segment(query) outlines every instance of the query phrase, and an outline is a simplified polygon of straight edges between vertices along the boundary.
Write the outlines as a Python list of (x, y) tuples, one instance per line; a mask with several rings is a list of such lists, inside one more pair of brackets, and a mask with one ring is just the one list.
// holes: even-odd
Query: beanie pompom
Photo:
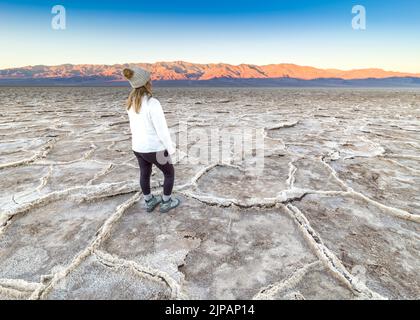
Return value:
[(150, 81), (150, 72), (146, 70), (136, 66), (133, 66), (129, 68), (124, 68), (122, 72), (125, 78), (129, 81), (130, 85), (134, 88), (139, 88), (146, 85), (147, 82)]
[(125, 78), (130, 79), (132, 78), (134, 74), (133, 70), (126, 68), (124, 69), (123, 70), (123, 74)]

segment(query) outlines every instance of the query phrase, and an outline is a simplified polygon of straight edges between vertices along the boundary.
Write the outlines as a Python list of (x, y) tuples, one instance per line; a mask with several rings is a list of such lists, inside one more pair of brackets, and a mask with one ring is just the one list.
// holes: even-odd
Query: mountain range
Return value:
[(120, 73), (123, 68), (136, 65), (152, 71), (152, 79), (162, 84), (174, 85), (178, 84), (185, 85), (197, 85), (197, 83), (213, 85), (270, 85), (277, 86), (287, 84), (293, 85), (312, 84), (343, 85), (356, 83), (401, 84), (417, 86), (420, 82), (420, 74), (388, 71), (380, 69), (358, 69), (345, 71), (336, 69), (323, 69), (292, 64), (273, 64), (260, 66), (249, 64), (232, 65), (223, 63), (205, 64), (199, 64), (180, 61), (170, 62), (142, 63), (106, 65), (80, 64), (76, 65), (66, 64), (55, 66), (40, 65), (6, 69), (0, 70), (0, 85), (21, 85), (25, 84), (36, 85), (128, 85)]

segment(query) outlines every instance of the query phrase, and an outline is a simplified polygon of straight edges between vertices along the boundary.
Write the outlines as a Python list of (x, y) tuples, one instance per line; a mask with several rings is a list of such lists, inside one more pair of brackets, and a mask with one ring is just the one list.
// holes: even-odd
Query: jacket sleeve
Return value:
[(160, 103), (158, 100), (154, 99), (153, 104), (150, 109), (150, 113), (153, 124), (159, 138), (162, 142), (169, 154), (175, 153), (175, 146), (172, 141), (169, 131), (164, 113)]

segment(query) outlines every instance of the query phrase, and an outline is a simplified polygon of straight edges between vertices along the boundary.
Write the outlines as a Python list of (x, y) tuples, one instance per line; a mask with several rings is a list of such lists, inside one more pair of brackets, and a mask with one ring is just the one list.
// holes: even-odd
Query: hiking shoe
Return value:
[(161, 213), (165, 213), (175, 208), (180, 204), (180, 200), (177, 198), (171, 198), (167, 201), (163, 201), (163, 199), (160, 206), (160, 211)]
[(153, 196), (149, 201), (145, 200), (146, 210), (148, 212), (152, 212), (156, 207), (162, 200), (161, 196)]

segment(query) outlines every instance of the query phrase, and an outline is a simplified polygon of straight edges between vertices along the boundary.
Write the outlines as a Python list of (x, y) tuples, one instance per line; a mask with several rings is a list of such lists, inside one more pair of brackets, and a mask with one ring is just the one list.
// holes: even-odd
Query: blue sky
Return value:
[[(420, 0), (354, 0), (324, 0), (266, 1), (262, 0), (164, 1), (157, 0), (119, 1), (34, 1), (0, 1), (0, 68), (41, 64), (52, 65), (71, 63), (109, 64), (131, 62), (148, 62), (181, 60), (200, 63), (224, 62), (233, 64), (248, 63), (261, 65), (273, 63), (293, 63), (318, 67), (348, 69), (374, 67), (390, 70), (420, 73)], [(352, 30), (351, 23), (353, 16), (350, 9), (357, 4), (365, 6), (367, 13), (367, 28), (363, 31)], [(52, 30), (51, 25), (51, 8), (58, 3), (66, 8), (66, 30)]]

